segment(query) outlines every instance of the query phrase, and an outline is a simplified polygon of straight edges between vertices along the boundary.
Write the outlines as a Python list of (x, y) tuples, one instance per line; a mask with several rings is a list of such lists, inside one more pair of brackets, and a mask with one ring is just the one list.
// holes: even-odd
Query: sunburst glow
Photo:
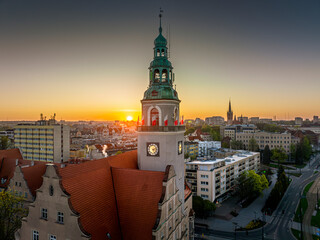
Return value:
[(131, 116), (127, 116), (127, 121), (132, 121), (133, 119), (133, 117)]

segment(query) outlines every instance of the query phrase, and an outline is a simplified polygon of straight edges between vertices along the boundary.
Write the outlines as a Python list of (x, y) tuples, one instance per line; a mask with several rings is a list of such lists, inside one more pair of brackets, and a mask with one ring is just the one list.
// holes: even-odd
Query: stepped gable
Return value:
[(152, 230), (156, 222), (158, 214), (158, 204), (162, 194), (163, 188), (163, 183), (165, 172), (148, 171), (129, 169), (112, 168), (112, 172), (117, 203), (118, 211), (122, 233), (122, 239), (135, 239), (144, 240), (151, 239), (152, 235)]
[(70, 207), (80, 215), (79, 223), (84, 230), (90, 234), (91, 234), (92, 240), (105, 239), (108, 232), (111, 235), (112, 239), (121, 239), (121, 232), (118, 219), (118, 214), (116, 204), (116, 200), (111, 171), (111, 166), (114, 166), (124, 168), (137, 168), (137, 150), (129, 152), (107, 158), (91, 161), (77, 165), (68, 165), (68, 167), (59, 169), (59, 173), (62, 179), (61, 182), (64, 189), (70, 196)]
[[(22, 156), (18, 148), (14, 148), (16, 149), (0, 150), (0, 180), (3, 179), (7, 180), (4, 183), (0, 182), (0, 188), (6, 188), (9, 184), (11, 178), (13, 177), (16, 166), (18, 165), (22, 165), (30, 163), (30, 161), (24, 160), (23, 161)], [(18, 164), (17, 164), (16, 160), (18, 159)]]

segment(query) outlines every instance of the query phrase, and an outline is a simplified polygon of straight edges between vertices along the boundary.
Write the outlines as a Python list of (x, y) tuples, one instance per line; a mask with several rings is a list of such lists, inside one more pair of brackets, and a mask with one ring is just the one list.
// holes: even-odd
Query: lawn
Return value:
[(299, 173), (289, 173), (288, 171), (287, 175), (292, 175), (296, 177), (299, 177), (303, 174)]
[(308, 206), (308, 203), (306, 198), (302, 198), (299, 203), (297, 210), (295, 214), (294, 221), (297, 222), (301, 222), (299, 215), (300, 215), (300, 206), (302, 209), (301, 208), (302, 212), (302, 219), (303, 217), (303, 216)]
[(292, 234), (294, 235), (296, 239), (300, 239), (300, 231), (295, 229), (291, 228)]
[(309, 190), (313, 184), (315, 182), (313, 181), (309, 183), (309, 185), (308, 183), (304, 189), (303, 195), (307, 195), (306, 194)]
[[(317, 210), (317, 212), (316, 216), (312, 216), (311, 221), (311, 225), (316, 227), (320, 227), (320, 210)], [(319, 199), (318, 205), (319, 207), (320, 201)]]
[(306, 185), (306, 187), (304, 189), (303, 194), (304, 198), (301, 198), (296, 212), (295, 214), (294, 221), (297, 222), (301, 222), (301, 218), (299, 217), (300, 213), (300, 208), (301, 206), (302, 215), (302, 219), (305, 212), (308, 207), (308, 203), (306, 198), (305, 197), (310, 188), (314, 182), (315, 181), (313, 181)]
[(305, 163), (301, 165), (295, 165), (296, 168), (303, 168), (307, 165)]

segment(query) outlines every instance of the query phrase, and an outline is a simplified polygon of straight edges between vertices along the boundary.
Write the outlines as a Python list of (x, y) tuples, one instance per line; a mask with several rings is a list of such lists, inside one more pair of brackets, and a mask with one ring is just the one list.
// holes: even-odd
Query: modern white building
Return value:
[(201, 196), (204, 199), (212, 201), (222, 201), (227, 192), (231, 191), (235, 187), (236, 183), (236, 179), (245, 171), (252, 170), (258, 171), (260, 167), (260, 153), (244, 151), (241, 151), (236, 154), (223, 159), (216, 159), (201, 161), (186, 162), (186, 180), (192, 185), (192, 189), (193, 195)]
[(219, 141), (199, 141), (198, 144), (198, 156), (208, 156), (209, 154), (208, 149), (214, 148), (218, 149), (221, 148), (221, 142)]

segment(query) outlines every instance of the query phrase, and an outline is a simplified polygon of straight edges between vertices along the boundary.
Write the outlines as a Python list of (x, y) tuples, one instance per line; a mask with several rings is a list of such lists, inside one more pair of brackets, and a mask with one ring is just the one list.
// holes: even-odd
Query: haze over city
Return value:
[(3, 101), (0, 107), (0, 120), (38, 120), (40, 111), (47, 115), (56, 112), (59, 119), (72, 120), (124, 120), (131, 116), (135, 121), (141, 113), (139, 100), (143, 99), (142, 90), (146, 89), (148, 80), (148, 67), (153, 56), (153, 41), (157, 34), (159, 6), (164, 9), (163, 32), (167, 38), (170, 25), (170, 59), (174, 64), (177, 89), (183, 98), (181, 105), (181, 114), (188, 118), (215, 116), (225, 116), (230, 97), (235, 115), (257, 116), (284, 119), (292, 119), (296, 116), (309, 118), (318, 113), (320, 105), (320, 70), (319, 1), (234, 1), (182, 1), (139, 1), (130, 1), (110, 2), (97, 0), (45, 1), (34, 0), (24, 1), (14, 1), (0, 0), (0, 26), (2, 35), (0, 39), (0, 77)]

